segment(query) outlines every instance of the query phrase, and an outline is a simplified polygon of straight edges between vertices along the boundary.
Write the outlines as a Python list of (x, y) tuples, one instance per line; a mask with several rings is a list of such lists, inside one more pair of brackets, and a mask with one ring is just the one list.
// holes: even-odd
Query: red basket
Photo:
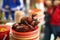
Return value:
[(0, 25), (0, 28), (6, 28), (6, 31), (2, 32), (0, 32), (0, 40), (9, 40), (9, 37), (10, 27), (6, 25)]

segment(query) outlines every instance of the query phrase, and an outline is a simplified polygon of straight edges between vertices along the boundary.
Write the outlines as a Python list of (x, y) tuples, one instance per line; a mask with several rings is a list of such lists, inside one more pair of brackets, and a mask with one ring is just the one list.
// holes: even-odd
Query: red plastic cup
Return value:
[(0, 40), (9, 40), (9, 36), (10, 28), (8, 25), (0, 25), (0, 28), (6, 28), (6, 30), (1, 32), (0, 33)]
[(39, 28), (35, 29), (37, 30), (26, 32), (17, 32), (13, 30), (12, 29), (12, 34), (13, 40), (39, 40)]

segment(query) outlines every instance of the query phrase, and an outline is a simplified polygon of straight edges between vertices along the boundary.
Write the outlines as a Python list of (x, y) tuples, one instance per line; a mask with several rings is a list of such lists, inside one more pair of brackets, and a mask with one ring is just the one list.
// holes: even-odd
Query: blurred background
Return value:
[[(23, 0), (25, 9), (24, 13), (25, 11), (25, 15), (28, 15), (28, 11), (31, 9), (41, 9), (42, 11), (41, 12), (44, 16), (43, 20), (44, 19), (46, 20), (42, 21), (42, 24), (40, 26), (40, 34), (41, 32), (40, 36), (40, 40), (43, 40), (44, 39), (44, 35), (45, 35), (44, 31), (46, 27), (46, 24), (50, 26), (48, 23), (48, 22), (50, 19), (49, 20), (50, 17), (47, 13), (51, 14), (53, 9), (53, 6), (56, 5), (57, 7), (57, 5), (60, 1), (58, 0), (52, 1), (54, 0)], [(9, 19), (7, 20), (5, 17), (5, 13), (6, 12), (2, 11), (2, 8), (3, 0), (0, 0), (0, 24), (5, 24), (10, 22), (14, 22), (14, 19), (13, 21), (11, 15), (9, 15)], [(54, 36), (51, 32), (51, 35), (50, 40), (54, 40)], [(49, 17), (48, 18), (48, 16), (49, 16)], [(48, 34), (47, 33), (47, 35), (48, 35)]]

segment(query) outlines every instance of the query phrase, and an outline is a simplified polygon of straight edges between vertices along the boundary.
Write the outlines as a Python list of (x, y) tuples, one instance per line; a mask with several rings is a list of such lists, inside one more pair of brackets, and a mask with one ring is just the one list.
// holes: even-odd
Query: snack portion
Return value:
[(2, 27), (1, 29), (0, 27), (0, 32), (3, 32), (7, 30), (7, 29)]
[(38, 28), (37, 25), (39, 24), (39, 20), (38, 22), (37, 18), (33, 18), (37, 15), (31, 15), (33, 16), (23, 17), (22, 17), (19, 23), (15, 23), (12, 27), (12, 29), (18, 32), (27, 32), (36, 30)]

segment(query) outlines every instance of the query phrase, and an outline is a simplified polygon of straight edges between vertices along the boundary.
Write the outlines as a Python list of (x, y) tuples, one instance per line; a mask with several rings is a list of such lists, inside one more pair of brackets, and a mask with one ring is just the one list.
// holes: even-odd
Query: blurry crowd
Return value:
[[(45, 26), (45, 30), (44, 31), (45, 35), (44, 36), (44, 40), (50, 40), (52, 32), (54, 35), (54, 40), (57, 40), (58, 37), (60, 37), (60, 0), (46, 0), (44, 1), (45, 9), (45, 13), (44, 11), (45, 17), (45, 22), (46, 20)], [(59, 40), (60, 40), (60, 39), (59, 38)]]
[[(2, 12), (0, 13), (4, 12), (5, 18), (7, 20), (9, 20), (9, 16), (10, 14), (12, 18), (10, 19), (13, 20), (14, 20), (14, 14), (16, 10), (19, 10), (24, 11), (25, 10), (23, 0), (8, 0), (10, 1), (6, 0), (3, 0), (1, 4), (2, 4), (0, 9)], [(1, 18), (2, 18), (2, 17), (1, 16)]]

